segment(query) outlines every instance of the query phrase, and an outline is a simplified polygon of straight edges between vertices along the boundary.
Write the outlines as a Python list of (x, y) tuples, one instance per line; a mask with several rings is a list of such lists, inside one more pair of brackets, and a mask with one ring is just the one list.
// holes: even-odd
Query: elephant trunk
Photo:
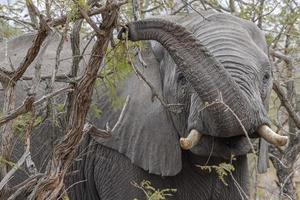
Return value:
[[(218, 137), (229, 137), (243, 133), (241, 125), (241, 121), (248, 133), (254, 133), (259, 126), (263, 124), (269, 124), (269, 120), (262, 105), (257, 105), (260, 103), (250, 101), (231, 77), (222, 64), (216, 60), (207, 49), (198, 39), (194, 37), (192, 33), (188, 31), (183, 27), (174, 23), (161, 19), (150, 19), (127, 24), (128, 32), (128, 39), (132, 41), (147, 40), (155, 40), (161, 43), (167, 50), (177, 65), (179, 69), (184, 75), (199, 96), (208, 106), (205, 110), (209, 113), (210, 117), (213, 122), (209, 122), (212, 126), (208, 129)], [(123, 36), (120, 33), (119, 38)]]

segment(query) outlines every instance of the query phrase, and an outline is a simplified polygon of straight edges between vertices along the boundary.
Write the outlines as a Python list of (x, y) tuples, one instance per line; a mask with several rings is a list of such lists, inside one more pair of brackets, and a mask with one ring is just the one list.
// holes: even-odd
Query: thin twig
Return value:
[(114, 129), (110, 129), (108, 123), (106, 125), (106, 130), (96, 128), (95, 126), (87, 122), (85, 125), (83, 130), (85, 134), (87, 133), (96, 137), (106, 138), (111, 136), (115, 131), (121, 124), (125, 114), (127, 110), (130, 99), (130, 96), (127, 96), (121, 112), (118, 119), (113, 128)]
[(275, 91), (281, 102), (284, 106), (289, 114), (289, 115), (293, 120), (296, 126), (300, 129), (300, 119), (292, 105), (288, 99), (283, 89), (278, 81), (274, 81), (273, 84), (273, 90)]
[(234, 111), (226, 104), (222, 101), (218, 100), (217, 100), (213, 101), (214, 102), (208, 104), (203, 108), (198, 112), (200, 112), (205, 109), (214, 105), (219, 104), (224, 105), (227, 111), (228, 109), (233, 115), (236, 119), (240, 125), (240, 126), (242, 129), (248, 141), (252, 151), (252, 153), (256, 154), (255, 148), (254, 147), (248, 134), (248, 133), (245, 128), (241, 121)]
[(170, 104), (166, 103), (162, 96), (157, 93), (154, 87), (151, 82), (147, 80), (145, 76), (143, 74), (134, 63), (132, 60), (131, 56), (129, 54), (130, 51), (129, 51), (127, 43), (128, 41), (126, 40), (127, 56), (128, 62), (132, 67), (137, 76), (143, 80), (147, 85), (150, 89), (152, 94), (151, 99), (153, 102), (156, 97), (162, 105), (170, 111), (175, 113), (179, 113), (181, 112), (183, 108), (183, 104)]
[(21, 166), (22, 166), (25, 161), (28, 155), (29, 156), (30, 154), (29, 149), (27, 149), (23, 154), (16, 164), (12, 167), (12, 168), (5, 176), (1, 181), (0, 184), (0, 192), (3, 188), (8, 182), (13, 175), (19, 168)]
[(27, 97), (23, 103), (23, 104), (13, 111), (12, 111), (8, 114), (2, 117), (0, 117), (0, 126), (8, 122), (9, 121), (14, 119), (20, 115), (24, 114), (30, 111), (32, 108), (37, 106), (49, 99), (63, 92), (73, 91), (71, 90), (73, 89), (69, 86), (60, 89), (54, 92), (44, 96), (38, 100), (34, 102), (34, 97), (32, 96)]

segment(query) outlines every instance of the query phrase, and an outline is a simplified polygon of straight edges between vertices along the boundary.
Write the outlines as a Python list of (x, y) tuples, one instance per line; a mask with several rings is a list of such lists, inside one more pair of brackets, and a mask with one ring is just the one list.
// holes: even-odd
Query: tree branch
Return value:
[(273, 84), (273, 89), (276, 93), (280, 100), (282, 104), (286, 109), (290, 116), (293, 120), (298, 129), (300, 129), (300, 119), (299, 117), (292, 106), (287, 97), (283, 89), (278, 81), (274, 81)]
[(22, 105), (17, 108), (6, 115), (0, 118), (0, 126), (1, 126), (9, 121), (14, 119), (18, 117), (18, 116), (26, 113), (32, 110), (32, 108), (37, 106), (41, 104), (47, 100), (63, 92), (73, 91), (71, 90), (73, 89), (69, 86), (60, 89), (54, 92), (44, 96), (40, 99), (34, 102), (34, 96), (28, 96), (22, 104)]
[[(124, 0), (120, 1), (117, 1), (113, 2), (110, 4), (109, 5), (107, 4), (98, 8), (88, 11), (87, 14), (89, 17), (92, 16), (100, 14), (104, 14), (102, 13), (107, 12), (115, 9), (120, 7), (122, 5), (126, 4), (128, 0)], [(61, 25), (65, 24), (65, 23), (67, 20), (67, 16), (62, 16), (62, 17), (52, 20), (49, 24), (49, 26), (55, 27)], [(76, 20), (84, 18), (82, 15), (77, 19)]]

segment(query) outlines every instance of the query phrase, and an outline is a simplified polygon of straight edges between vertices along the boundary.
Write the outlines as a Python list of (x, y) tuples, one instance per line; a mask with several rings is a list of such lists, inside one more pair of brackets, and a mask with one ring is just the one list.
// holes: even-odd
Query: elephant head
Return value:
[[(212, 156), (229, 158), (233, 155), (243, 155), (248, 153), (250, 148), (248, 137), (255, 137), (259, 136), (278, 146), (283, 145), (287, 142), (287, 138), (276, 134), (269, 128), (270, 121), (267, 115), (266, 107), (272, 84), (271, 67), (267, 53), (267, 47), (263, 36), (257, 27), (253, 24), (229, 15), (212, 13), (206, 13), (204, 18), (197, 14), (184, 17), (150, 19), (129, 23), (123, 31), (128, 31), (128, 39), (132, 41), (147, 40), (154, 40), (159, 43), (152, 43), (153, 54), (149, 49), (145, 57), (149, 67), (144, 70), (150, 81), (154, 83), (159, 92), (169, 104), (182, 104), (182, 112), (178, 113), (171, 112), (158, 102), (151, 102), (151, 92), (141, 82), (128, 80), (120, 93), (124, 95), (129, 93), (133, 98), (123, 124), (110, 140), (97, 139), (100, 143), (113, 148), (126, 155), (134, 163), (152, 173), (167, 176), (177, 174), (181, 168), (181, 151), (179, 141), (180, 137), (181, 147), (201, 156)], [(113, 119), (112, 114), (103, 114), (104, 119)]]

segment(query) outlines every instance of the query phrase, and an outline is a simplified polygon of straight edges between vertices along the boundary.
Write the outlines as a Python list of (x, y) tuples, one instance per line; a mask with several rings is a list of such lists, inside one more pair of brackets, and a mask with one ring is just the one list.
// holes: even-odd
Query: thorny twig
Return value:
[[(88, 11), (87, 14), (90, 17), (95, 15), (102, 14), (108, 11), (111, 11), (127, 3), (128, 0), (120, 0), (122, 1), (117, 1), (110, 3), (112, 4), (107, 4), (98, 8), (91, 10)], [(54, 27), (65, 24), (67, 20), (68, 16), (67, 17), (66, 15), (59, 18), (53, 19), (49, 24), (49, 26), (53, 26)], [(80, 19), (84, 18), (83, 16), (79, 16), (77, 20)]]
[[(66, 133), (64, 137), (54, 149), (54, 152), (47, 171), (47, 176), (41, 180), (39, 182), (32, 192), (31, 195), (32, 198), (49, 199), (55, 199), (60, 195), (64, 185), (65, 176), (74, 159), (78, 145), (83, 138), (83, 130), (86, 118), (92, 99), (93, 89), (99, 72), (103, 67), (101, 64), (107, 48), (108, 46), (111, 33), (116, 24), (116, 20), (118, 15), (118, 6), (109, 13), (105, 13), (102, 17), (103, 21), (100, 28), (105, 31), (105, 35), (99, 35), (93, 47), (91, 56), (85, 71), (85, 73), (76, 86), (74, 92), (75, 101), (72, 105), (72, 113), (71, 111)], [(111, 1), (107, 1), (107, 6), (111, 5)], [(115, 3), (120, 1), (114, 1)]]
[(63, 92), (73, 91), (71, 90), (73, 89), (69, 86), (60, 89), (54, 92), (44, 96), (38, 100), (36, 101), (34, 101), (34, 97), (32, 96), (28, 96), (25, 100), (22, 105), (17, 108), (6, 115), (2, 117), (0, 117), (0, 126), (8, 122), (9, 121), (14, 119), (20, 115), (24, 114), (32, 110), (32, 108), (37, 106), (41, 104), (47, 100)]
[[(151, 99), (153, 102), (156, 97), (162, 105), (170, 111), (175, 113), (179, 113), (182, 112), (183, 106), (183, 104), (170, 104), (166, 103), (162, 96), (156, 92), (155, 88), (154, 87), (151, 82), (147, 80), (145, 76), (143, 74), (134, 63), (129, 53), (130, 52), (128, 48), (128, 39), (127, 41), (128, 36), (126, 36), (125, 39), (125, 44), (127, 51), (127, 56), (128, 62), (131, 66), (138, 77), (142, 79), (147, 85), (150, 89), (152, 94)], [(147, 65), (142, 59), (142, 65), (147, 66)], [(128, 34), (127, 30), (126, 33), (127, 34)]]
[(184, 0), (184, 4), (176, 10), (171, 13), (171, 15), (175, 15), (185, 8), (189, 6), (193, 3), (197, 1), (198, 0), (193, 0), (189, 2), (185, 2)]
[(10, 197), (6, 200), (14, 200), (28, 188), (31, 187), (37, 182), (38, 178), (42, 176), (42, 174), (38, 174), (30, 177), (20, 184), (12, 188), (12, 191), (14, 191), (14, 193), (10, 195)]
[(25, 27), (29, 29), (29, 30), (36, 29), (35, 25), (33, 23), (18, 19), (13, 18), (8, 16), (2, 15), (0, 15), (0, 19), (2, 19), (10, 21), (14, 21), (16, 23), (20, 24)]
[(284, 106), (289, 114), (289, 115), (293, 120), (296, 126), (300, 129), (300, 119), (290, 102), (287, 97), (285, 93), (280, 85), (281, 84), (277, 81), (274, 81), (273, 84), (273, 90), (275, 91), (281, 102)]
[(121, 112), (117, 121), (112, 129), (109, 128), (109, 124), (107, 122), (106, 126), (106, 130), (96, 128), (96, 127), (89, 123), (86, 123), (84, 127), (83, 131), (85, 134), (88, 133), (96, 137), (106, 138), (112, 136), (110, 135), (114, 134), (115, 130), (120, 126), (123, 119), (127, 110), (130, 99), (130, 96), (127, 96)]
[(13, 175), (19, 168), (21, 166), (22, 166), (26, 159), (30, 154), (29, 149), (24, 152), (24, 153), (18, 161), (12, 168), (5, 176), (1, 181), (0, 184), (0, 191), (2, 190), (5, 185), (6, 185)]
[(8, 182), (13, 175), (18, 169), (26, 160), (30, 154), (30, 134), (32, 131), (35, 119), (34, 114), (27, 128), (25, 135), (25, 140), (24, 144), (25, 148), (25, 151), (21, 157), (18, 161), (16, 165), (9, 171), (1, 181), (0, 184), (0, 192)]
[(231, 112), (234, 116), (240, 125), (248, 141), (251, 148), (252, 153), (256, 154), (255, 148), (254, 147), (249, 136), (247, 131), (246, 130), (244, 126), (239, 118), (231, 108), (221, 100), (216, 100), (206, 105), (205, 106), (205, 107), (200, 110), (200, 112), (207, 108), (217, 104), (220, 104), (225, 106), (226, 110), (227, 112), (227, 110)]
[[(91, 19), (86, 11), (77, 3), (79, 7), (79, 10), (81, 14), (88, 24), (93, 28), (97, 35), (97, 36), (101, 36), (101, 35), (105, 34), (105, 32), (99, 29), (96, 23)], [(74, 1), (75, 3), (77, 2), (75, 1)]]

